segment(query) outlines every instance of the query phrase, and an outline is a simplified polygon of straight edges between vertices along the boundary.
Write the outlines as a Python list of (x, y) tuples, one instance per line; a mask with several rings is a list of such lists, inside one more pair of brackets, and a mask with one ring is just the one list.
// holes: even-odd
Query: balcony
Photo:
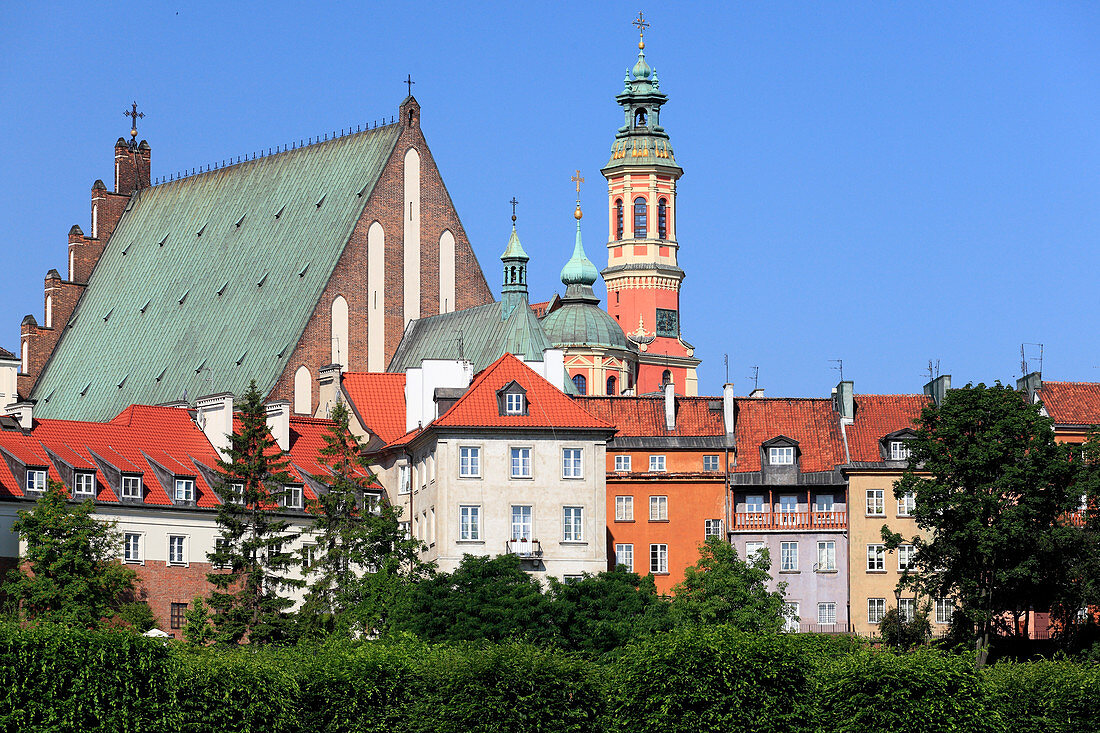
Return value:
[(738, 512), (734, 514), (732, 531), (796, 531), (819, 530), (843, 530), (847, 528), (847, 511), (797, 511), (795, 512)]
[(530, 559), (541, 558), (543, 554), (540, 541), (536, 539), (532, 540), (524, 539), (514, 539), (508, 541), (506, 550), (508, 554), (512, 554), (524, 559)]

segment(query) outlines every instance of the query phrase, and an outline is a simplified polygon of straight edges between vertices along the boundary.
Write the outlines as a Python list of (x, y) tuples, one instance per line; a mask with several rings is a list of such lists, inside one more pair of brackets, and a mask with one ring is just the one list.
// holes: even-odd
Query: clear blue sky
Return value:
[(641, 5), (637, 3), (357, 4), (208, 3), (180, 0), (174, 3), (33, 3), (5, 8), (0, 51), (0, 175), (9, 193), (0, 199), (6, 242), (0, 255), (6, 286), (0, 292), (0, 345), (16, 351), (20, 318), (31, 311), (41, 320), (43, 276), (53, 266), (65, 272), (66, 233), (73, 222), (89, 229), (89, 189), (96, 177), (112, 184), (112, 143), (129, 128), (122, 113), (135, 98), (147, 114), (139, 129), (152, 146), (155, 176), (395, 114), (411, 72), (428, 141), (487, 276), (498, 291), (498, 258), (509, 234), (510, 197), (519, 198), (519, 233), (531, 257), (532, 300), (550, 298), (572, 246), (573, 168), (583, 171), (586, 250), (600, 268), (606, 264), (605, 188), (599, 173), (621, 115), (613, 99), (637, 53), (631, 20), (642, 8), (652, 22), (645, 50), (671, 99), (661, 116), (685, 173), (679, 188), (683, 336), (698, 347), (701, 392), (719, 392), (726, 352), (738, 394), (749, 392), (753, 364), (770, 396), (826, 396), (839, 377), (828, 360), (841, 358), (858, 392), (919, 392), (930, 357), (957, 383), (1018, 377), (1020, 342), (1043, 342), (1047, 378), (1100, 381), (1100, 346), (1095, 327), (1100, 226), (1100, 6), (1091, 3), (741, 2)]

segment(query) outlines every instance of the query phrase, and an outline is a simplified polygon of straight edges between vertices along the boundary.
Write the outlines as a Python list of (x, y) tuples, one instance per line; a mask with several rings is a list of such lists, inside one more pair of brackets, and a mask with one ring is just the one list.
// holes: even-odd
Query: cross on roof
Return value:
[(633, 21), (632, 25), (636, 26), (639, 30), (640, 36), (644, 35), (644, 31), (650, 26), (649, 22), (645, 20), (644, 13), (640, 11), (638, 18)]
[(135, 100), (132, 104), (132, 110), (123, 112), (124, 116), (131, 117), (132, 121), (131, 137), (136, 139), (137, 133), (137, 122), (138, 118), (144, 118), (145, 114), (143, 112), (139, 113), (137, 110), (137, 104)]
[(514, 223), (516, 220), (516, 206), (518, 202), (514, 196), (513, 196), (509, 203), (512, 205), (512, 219)]
[(405, 82), (408, 86), (408, 95), (411, 96), (411, 86), (416, 83), (411, 79), (411, 74), (408, 74)]
[(580, 176), (580, 171), (576, 169), (575, 175), (570, 178), (575, 184), (578, 197), (579, 199), (580, 184), (584, 182), (584, 178)]

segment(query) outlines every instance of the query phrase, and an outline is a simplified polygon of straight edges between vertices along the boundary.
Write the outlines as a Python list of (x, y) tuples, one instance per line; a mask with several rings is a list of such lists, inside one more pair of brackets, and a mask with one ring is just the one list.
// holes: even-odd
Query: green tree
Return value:
[(780, 583), (775, 591), (768, 591), (770, 562), (765, 554), (748, 561), (739, 559), (735, 549), (731, 544), (717, 537), (710, 537), (700, 547), (700, 559), (695, 565), (686, 569), (684, 580), (672, 588), (674, 595), (671, 606), (672, 618), (679, 624), (727, 624), (736, 629), (746, 631), (778, 632), (783, 626), (785, 583)]
[(135, 572), (117, 562), (121, 544), (114, 524), (93, 518), (94, 503), (90, 500), (75, 505), (68, 502), (68, 494), (63, 484), (51, 481), (32, 509), (19, 511), (12, 530), (26, 542), (26, 551), (20, 558), (20, 566), (10, 572), (4, 591), (25, 618), (63, 623), (86, 628), (98, 627), (131, 597), (134, 589)]
[(367, 468), (359, 440), (350, 432), (348, 411), (344, 403), (337, 403), (329, 414), (334, 423), (324, 438), (325, 444), (320, 450), (319, 461), (329, 468), (329, 474), (316, 476), (317, 480), (328, 486), (309, 507), (315, 517), (309, 533), (315, 541), (315, 556), (305, 569), (310, 581), (301, 616), (321, 620), (320, 626), (328, 626), (326, 619), (343, 632), (376, 633), (384, 631), (388, 626), (395, 596), (404, 584), (422, 576), (427, 568), (419, 559), (420, 543), (407, 537), (399, 522), (401, 509), (377, 496), (374, 477)]
[(912, 618), (904, 619), (897, 608), (892, 608), (884, 613), (878, 625), (878, 630), (885, 647), (906, 650), (925, 644), (931, 637), (931, 625), (929, 619), (931, 609), (930, 604), (926, 603), (919, 608), (915, 610)]
[[(1047, 608), (1067, 560), (1062, 551), (1078, 541), (1076, 530), (1059, 521), (1076, 506), (1069, 449), (1055, 441), (1051, 421), (1013, 389), (997, 384), (991, 387), (980, 384), (948, 392), (940, 405), (930, 404), (923, 409), (911, 447), (910, 467), (893, 488), (898, 499), (909, 493), (915, 497), (914, 519), (931, 538), (914, 537), (916, 572), (909, 575), (907, 585), (933, 598), (952, 598), (972, 625), (978, 666), (984, 665), (991, 637), (1006, 617), (1024, 617), (1030, 608)], [(903, 540), (883, 527), (883, 535), (892, 550)]]
[(300, 562), (287, 546), (299, 536), (279, 511), (286, 495), (286, 485), (294, 480), (286, 471), (289, 461), (267, 429), (265, 405), (253, 381), (239, 404), (239, 429), (230, 436), (227, 460), (219, 459), (215, 489), (220, 499), (217, 521), (221, 537), (207, 557), (217, 569), (206, 576), (215, 588), (208, 603), (215, 610), (214, 623), (218, 640), (228, 644), (237, 644), (247, 635), (250, 642), (259, 643), (274, 640), (285, 632), (285, 613), (294, 603), (280, 592), (303, 586), (305, 582), (288, 574)]
[(184, 614), (184, 625), (181, 632), (184, 639), (194, 645), (203, 646), (215, 639), (215, 633), (210, 621), (210, 612), (202, 596), (196, 596)]

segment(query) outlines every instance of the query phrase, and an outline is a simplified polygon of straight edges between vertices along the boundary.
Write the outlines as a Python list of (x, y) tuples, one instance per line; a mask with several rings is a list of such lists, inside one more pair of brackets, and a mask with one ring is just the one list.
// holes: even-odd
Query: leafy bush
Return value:
[(291, 733), (301, 730), (299, 723), (297, 664), (274, 651), (252, 648), (227, 650), (211, 649), (192, 651), (182, 645), (177, 645), (176, 701), (181, 724), (178, 729), (184, 733), (204, 733), (217, 730), (224, 733), (283, 732)]
[(1040, 661), (1024, 663), (1001, 662), (982, 672), (992, 706), (999, 711), (1006, 722), (1005, 733), (1022, 733), (1034, 731), (1057, 733), (1100, 730), (1100, 707), (1096, 704), (1100, 696), (1100, 666), (1076, 663), (1065, 659), (1055, 661)]

